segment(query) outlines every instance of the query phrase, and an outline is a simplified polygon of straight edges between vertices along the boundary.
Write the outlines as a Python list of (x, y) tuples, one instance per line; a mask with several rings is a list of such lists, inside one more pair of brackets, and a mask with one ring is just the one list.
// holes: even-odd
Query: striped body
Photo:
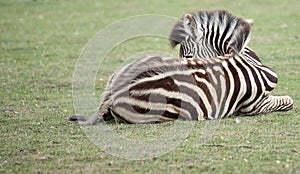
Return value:
[(170, 35), (170, 42), (173, 48), (180, 43), (180, 58), (150, 57), (138, 60), (122, 68), (111, 76), (103, 95), (98, 114), (91, 118), (76, 116), (69, 118), (73, 121), (79, 120), (83, 124), (91, 124), (114, 119), (121, 122), (132, 123), (155, 123), (178, 119), (189, 120), (202, 120), (222, 118), (232, 115), (253, 115), (277, 111), (286, 111), (293, 108), (293, 100), (288, 96), (273, 96), (268, 94), (275, 88), (278, 79), (276, 73), (268, 67), (263, 65), (254, 51), (247, 47), (250, 33), (250, 25), (243, 19), (233, 16), (228, 11), (220, 11), (202, 12), (186, 14), (174, 27)]
[(100, 111), (98, 116), (87, 121), (93, 124), (103, 120), (108, 120), (113, 118), (119, 121), (129, 123), (152, 123), (168, 121), (176, 119), (191, 120), (201, 120), (221, 118), (232, 115), (250, 115), (269, 112), (276, 110), (287, 110), (292, 107), (290, 97), (279, 98), (282, 107), (275, 105), (268, 107), (258, 107), (271, 100), (276, 100), (278, 99), (269, 98), (268, 93), (273, 90), (277, 82), (277, 76), (272, 70), (256, 61), (250, 61), (237, 55), (227, 55), (221, 57), (209, 59), (201, 59), (195, 58), (191, 59), (173, 58), (151, 57), (141, 59), (124, 67), (114, 74), (108, 84), (100, 107)]

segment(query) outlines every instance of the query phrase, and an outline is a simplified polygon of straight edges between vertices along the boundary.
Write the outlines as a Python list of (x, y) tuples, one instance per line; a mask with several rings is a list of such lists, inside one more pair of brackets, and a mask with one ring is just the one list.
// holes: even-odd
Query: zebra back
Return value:
[[(245, 20), (239, 17), (234, 16), (229, 12), (225, 10), (215, 10), (213, 11), (201, 11), (185, 14), (174, 26), (170, 34), (169, 38), (171, 47), (174, 47), (179, 44), (186, 42), (186, 39), (189, 38), (200, 46), (200, 49), (206, 49), (211, 52), (210, 57), (222, 56), (226, 54), (235, 53), (239, 54), (246, 46), (250, 39), (250, 24)], [(204, 53), (199, 57), (208, 57)]]
[(275, 111), (285, 111), (293, 108), (293, 100), (289, 97), (275, 97), (267, 94), (276, 86), (277, 80), (277, 76), (275, 72), (268, 67), (237, 54), (236, 53), (209, 59), (203, 59), (195, 58), (191, 59), (155, 57), (142, 58), (122, 68), (113, 75), (106, 86), (100, 106), (98, 114), (93, 117), (88, 119), (76, 116), (69, 119), (72, 121), (80, 120), (82, 124), (95, 124), (103, 121), (115, 119), (122, 122), (131, 123), (154, 123), (175, 120), (175, 119), (192, 120), (201, 120), (221, 118), (232, 115), (252, 115)]
[[(116, 72), (110, 84), (110, 112), (116, 120), (129, 123), (151, 123), (168, 121), (176, 119), (191, 120), (201, 120), (221, 118), (232, 115), (239, 112), (244, 114), (251, 113), (255, 107), (262, 99), (267, 91), (274, 89), (277, 82), (277, 76), (271, 69), (255, 62), (248, 61), (241, 56), (232, 54), (209, 59), (199, 59), (197, 58), (189, 59), (158, 57), (150, 57), (141, 59), (134, 62)], [(107, 110), (107, 107), (100, 108), (100, 113), (103, 109)]]

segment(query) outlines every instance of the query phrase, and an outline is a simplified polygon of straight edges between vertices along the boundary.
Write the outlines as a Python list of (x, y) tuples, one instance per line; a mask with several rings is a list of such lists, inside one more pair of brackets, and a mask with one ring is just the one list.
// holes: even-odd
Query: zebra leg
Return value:
[(254, 107), (250, 112), (246, 113), (240, 112), (244, 115), (253, 115), (266, 113), (278, 111), (287, 111), (292, 109), (293, 107), (293, 101), (291, 97), (287, 96), (279, 96), (265, 95)]

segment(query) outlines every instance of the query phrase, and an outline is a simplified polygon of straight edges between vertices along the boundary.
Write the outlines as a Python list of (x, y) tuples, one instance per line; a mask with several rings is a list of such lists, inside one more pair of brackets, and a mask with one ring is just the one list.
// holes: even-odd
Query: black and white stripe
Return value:
[(104, 121), (114, 119), (118, 121), (129, 123), (152, 123), (168, 121), (177, 119), (190, 120), (204, 120), (221, 118), (232, 115), (253, 115), (277, 111), (286, 111), (293, 108), (293, 100), (288, 96), (273, 96), (269, 94), (275, 87), (278, 79), (276, 73), (268, 67), (262, 64), (255, 52), (245, 45), (249, 42), (250, 25), (242, 19), (236, 17), (225, 11), (214, 11), (210, 12), (201, 12), (185, 15), (174, 27), (171, 33), (170, 38), (172, 47), (181, 44), (180, 53), (180, 58), (154, 57), (143, 58), (132, 63), (122, 68), (111, 76), (103, 95), (98, 114), (94, 117), (87, 119), (85, 117), (75, 116), (69, 119), (73, 121), (78, 120), (83, 124), (94, 124)]
[[(171, 46), (174, 47), (180, 43), (180, 52), (179, 56), (188, 58), (192, 57), (205, 58), (213, 58), (218, 56), (222, 56), (226, 54), (235, 53), (243, 53), (244, 49), (249, 41), (250, 39), (250, 24), (245, 20), (241, 18), (237, 17), (233, 15), (227, 11), (223, 10), (216, 10), (212, 11), (200, 11), (192, 13), (186, 14), (175, 24), (171, 32), (169, 37)], [(186, 47), (190, 48), (194, 48), (194, 50), (186, 50)]]
[(131, 123), (152, 123), (163, 122), (177, 119), (190, 120), (201, 120), (221, 118), (232, 115), (252, 115), (276, 111), (284, 111), (293, 108), (293, 102), (291, 98), (287, 96), (272, 96), (268, 93), (275, 87), (277, 80), (276, 74), (269, 68), (256, 61), (252, 61), (237, 54), (231, 54), (209, 59), (205, 59), (193, 58), (189, 59), (158, 57), (150, 57), (141, 59), (134, 62), (121, 69), (113, 75), (107, 86), (100, 106), (99, 115), (81, 123), (86, 124), (93, 124), (105, 120), (114, 119), (122, 122)]

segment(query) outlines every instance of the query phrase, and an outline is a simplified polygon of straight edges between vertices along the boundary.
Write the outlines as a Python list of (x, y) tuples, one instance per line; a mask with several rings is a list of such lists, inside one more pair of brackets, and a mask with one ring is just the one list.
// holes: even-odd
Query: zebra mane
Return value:
[[(170, 44), (172, 48), (184, 41), (188, 36), (192, 36), (197, 41), (197, 35), (193, 35), (193, 31), (188, 31), (184, 24), (184, 18), (188, 17), (189, 18), (194, 21), (196, 26), (190, 30), (203, 31), (203, 37), (205, 37), (212, 42), (216, 42), (216, 39), (220, 40), (226, 38), (223, 42), (218, 43), (217, 47), (225, 54), (236, 53), (240, 53), (248, 43), (250, 39), (250, 24), (246, 20), (239, 17), (234, 16), (229, 12), (225, 10), (216, 10), (212, 11), (199, 11), (184, 15), (174, 26), (169, 36)], [(210, 33), (214, 33), (216, 36), (216, 38), (209, 38)], [(207, 47), (212, 47), (214, 46), (208, 43)]]

